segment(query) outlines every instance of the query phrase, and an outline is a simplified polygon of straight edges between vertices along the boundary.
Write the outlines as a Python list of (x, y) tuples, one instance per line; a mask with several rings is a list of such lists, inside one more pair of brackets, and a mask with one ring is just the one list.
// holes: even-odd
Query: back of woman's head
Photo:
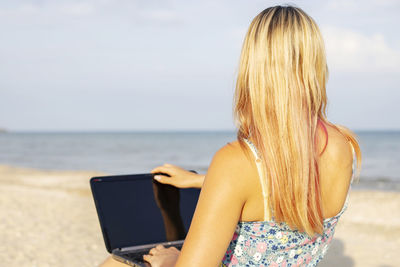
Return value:
[[(288, 6), (277, 6), (266, 9), (254, 18), (248, 30), (242, 50), (237, 83), (237, 110), (240, 116), (243, 108), (245, 113), (252, 112), (257, 118), (264, 116), (282, 118), (288, 115), (288, 112), (297, 112), (302, 111), (309, 121), (313, 114), (325, 114), (326, 98), (325, 88), (326, 78), (328, 74), (323, 40), (317, 26), (313, 20), (299, 8)], [(250, 106), (241, 108), (241, 104)]]
[(247, 32), (242, 49), (236, 86), (234, 114), (238, 128), (238, 139), (244, 147), (242, 138), (251, 138), (261, 154), (264, 164), (265, 177), (268, 177), (269, 204), (277, 221), (284, 221), (293, 227), (310, 234), (321, 233), (323, 229), (323, 219), (319, 181), (316, 144), (317, 140), (316, 132), (318, 120), (322, 121), (335, 127), (346, 136), (356, 149), (357, 159), (360, 160), (360, 151), (354, 136), (348, 129), (329, 123), (326, 118), (326, 82), (328, 74), (323, 38), (314, 20), (299, 8), (290, 6), (276, 6), (265, 9), (254, 18)]

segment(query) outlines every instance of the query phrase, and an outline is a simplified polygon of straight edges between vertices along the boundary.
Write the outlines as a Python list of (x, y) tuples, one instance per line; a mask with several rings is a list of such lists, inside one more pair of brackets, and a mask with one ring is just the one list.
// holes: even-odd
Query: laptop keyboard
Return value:
[[(133, 252), (129, 252), (122, 254), (123, 257), (127, 259), (141, 263), (144, 262), (143, 257), (143, 255), (149, 254), (150, 249), (144, 249), (142, 250), (136, 250)], [(182, 245), (177, 245), (179, 246), (175, 246), (176, 248), (181, 249)]]
[(133, 261), (140, 262), (144, 262), (143, 257), (143, 255), (148, 254), (150, 249), (144, 249), (146, 250), (141, 250), (124, 254), (123, 253), (123, 257)]

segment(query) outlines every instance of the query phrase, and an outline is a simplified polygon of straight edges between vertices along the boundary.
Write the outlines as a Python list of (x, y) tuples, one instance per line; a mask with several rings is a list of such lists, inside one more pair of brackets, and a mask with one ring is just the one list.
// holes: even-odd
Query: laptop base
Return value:
[(143, 260), (143, 255), (148, 254), (151, 249), (158, 245), (162, 245), (167, 248), (173, 246), (177, 248), (177, 249), (181, 249), (183, 245), (184, 240), (177, 240), (179, 241), (165, 242), (152, 244), (139, 246), (130, 247), (119, 249), (114, 249), (112, 252), (112, 257), (116, 260), (135, 267), (151, 267), (151, 265)]

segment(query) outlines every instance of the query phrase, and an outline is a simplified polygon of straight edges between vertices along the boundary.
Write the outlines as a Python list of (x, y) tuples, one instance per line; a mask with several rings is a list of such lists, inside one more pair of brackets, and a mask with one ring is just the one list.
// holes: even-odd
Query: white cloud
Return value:
[(400, 49), (391, 47), (387, 43), (383, 35), (379, 34), (365, 35), (361, 33), (345, 29), (333, 27), (329, 26), (330, 27), (322, 27), (322, 32), (324, 36), (327, 51), (328, 63), (330, 68), (343, 71), (366, 72), (383, 72), (400, 73)]
[(358, 5), (356, 1), (342, 0), (337, 0), (335, 1), (329, 1), (327, 5), (328, 8), (335, 9), (356, 9)]
[(181, 19), (180, 18), (177, 14), (177, 13), (172, 10), (168, 9), (161, 9), (155, 10), (149, 9), (151, 10), (146, 10), (142, 12), (142, 14), (143, 18), (154, 21), (165, 22), (177, 22)]
[(135, 1), (127, 0), (123, 1), (101, 0), (62, 0), (52, 1), (46, 0), (39, 2), (29, 0), (23, 3), (17, 3), (13, 5), (2, 5), (0, 2), (0, 22), (7, 20), (18, 20), (22, 23), (30, 22), (31, 20), (52, 23), (59, 21), (60, 22), (71, 19), (71, 17), (79, 17), (92, 19), (96, 19), (100, 21), (105, 21), (105, 18), (116, 21), (120, 20), (126, 22), (128, 21), (140, 24), (144, 24), (157, 27), (161, 26), (176, 25), (182, 23), (185, 17), (183, 12), (179, 13), (177, 8), (167, 2), (160, 4), (150, 5)]
[(0, 15), (3, 20), (6, 17), (20, 16), (24, 16), (36, 14), (40, 11), (40, 8), (36, 5), (34, 5), (30, 3), (23, 3), (19, 5), (18, 5), (15, 7), (1, 7), (0, 5)]
[(332, 0), (327, 3), (327, 7), (332, 10), (340, 10), (349, 12), (358, 12), (362, 10), (364, 11), (367, 10), (373, 10), (377, 8), (394, 8), (399, 7), (400, 2), (397, 0), (343, 0)]
[(14, 17), (23, 17), (31, 15), (36, 16), (38, 15), (47, 17), (52, 15), (56, 16), (63, 15), (71, 15), (75, 16), (90, 15), (95, 11), (95, 4), (90, 1), (64, 1), (52, 2), (44, 1), (46, 2), (36, 3), (35, 2), (17, 3), (16, 5), (7, 7), (3, 6), (0, 6), (0, 15), (5, 16)]

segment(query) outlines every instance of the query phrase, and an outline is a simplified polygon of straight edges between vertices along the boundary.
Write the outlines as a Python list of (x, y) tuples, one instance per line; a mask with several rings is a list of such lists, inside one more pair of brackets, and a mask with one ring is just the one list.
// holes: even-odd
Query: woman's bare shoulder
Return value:
[(320, 178), (324, 215), (325, 218), (333, 217), (341, 210), (345, 201), (351, 180), (352, 170), (353, 156), (350, 143), (344, 135), (338, 130), (331, 126), (327, 126), (328, 136), (328, 143), (325, 151), (321, 156), (319, 162)]
[(231, 181), (241, 186), (245, 186), (246, 180), (242, 177), (247, 177), (249, 173), (254, 169), (251, 163), (251, 159), (245, 149), (245, 147), (241, 146), (239, 142), (236, 140), (228, 143), (217, 151), (214, 156), (210, 167), (219, 173), (221, 173), (221, 178), (225, 177)]
[(245, 149), (239, 142), (240, 141), (235, 140), (226, 144), (226, 145), (222, 147), (215, 153), (214, 158), (216, 160), (220, 163), (221, 167), (227, 167), (235, 169), (235, 170), (250, 167), (249, 160), (247, 153)]
[(342, 165), (348, 165), (352, 163), (353, 156), (350, 143), (346, 137), (337, 129), (332, 126), (327, 126), (328, 137), (328, 141), (326, 149), (326, 155), (325, 152), (322, 155), (322, 157), (332, 163), (332, 161), (337, 164)]
[(202, 189), (202, 191), (209, 193), (217, 192), (227, 200), (232, 200), (232, 203), (237, 203), (241, 207), (248, 197), (249, 187), (244, 178), (248, 177), (245, 170), (249, 168), (239, 144), (236, 142), (231, 142), (220, 148), (214, 155), (205, 177), (204, 183)]

